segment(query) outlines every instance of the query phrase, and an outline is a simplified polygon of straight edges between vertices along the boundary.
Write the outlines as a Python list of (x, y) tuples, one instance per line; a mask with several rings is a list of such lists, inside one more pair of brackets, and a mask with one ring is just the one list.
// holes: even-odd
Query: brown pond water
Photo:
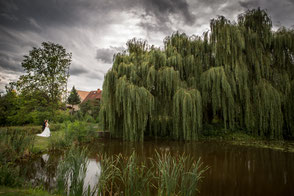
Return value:
[[(208, 142), (196, 142), (154, 141), (146, 141), (143, 143), (137, 143), (123, 142), (119, 140), (114, 140), (102, 139), (93, 144), (88, 146), (91, 153), (86, 182), (90, 184), (96, 184), (99, 177), (100, 167), (96, 154), (101, 153), (106, 153), (110, 155), (121, 153), (126, 156), (130, 155), (134, 150), (139, 157), (144, 158), (155, 157), (155, 151), (164, 152), (169, 152), (173, 155), (181, 153), (184, 153), (193, 157), (197, 160), (200, 156), (203, 163), (211, 168), (204, 174), (204, 180), (199, 184), (200, 195), (290, 195), (294, 195), (294, 153), (285, 152), (263, 148), (247, 147), (212, 141)], [(55, 185), (56, 166), (61, 157), (59, 154), (48, 154), (38, 158), (22, 166), (27, 171), (29, 180), (30, 178), (33, 184), (42, 180), (46, 181), (45, 187), (49, 188)]]

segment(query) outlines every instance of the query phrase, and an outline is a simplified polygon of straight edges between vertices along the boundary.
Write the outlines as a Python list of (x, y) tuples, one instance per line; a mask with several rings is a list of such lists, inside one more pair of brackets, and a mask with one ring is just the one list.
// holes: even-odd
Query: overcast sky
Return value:
[(4, 91), (4, 86), (12, 81), (16, 81), (20, 75), (24, 74), (21, 64), (24, 55), (28, 54), (32, 47), (40, 47), (42, 42), (49, 41), (63, 45), (67, 51), (72, 53), (72, 63), (70, 69), (69, 90), (73, 85), (80, 90), (94, 90), (102, 87), (104, 76), (107, 71), (111, 67), (113, 54), (124, 49), (128, 40), (135, 37), (147, 40), (149, 44), (162, 47), (163, 39), (177, 30), (190, 35), (201, 35), (205, 31), (209, 30), (209, 23), (212, 18), (222, 15), (231, 20), (236, 20), (237, 15), (251, 8), (259, 7), (267, 10), (276, 29), (280, 26), (293, 27), (294, 23), (294, 0), (255, 0), (250, 1), (244, 0), (240, 1), (230, 0), (115, 0), (0, 0), (0, 90)]

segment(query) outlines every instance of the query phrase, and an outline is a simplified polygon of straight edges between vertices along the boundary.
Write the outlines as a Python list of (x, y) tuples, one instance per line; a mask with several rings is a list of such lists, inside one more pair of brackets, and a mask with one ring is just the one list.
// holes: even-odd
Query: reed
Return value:
[(121, 176), (120, 177), (123, 188), (122, 192), (127, 196), (136, 195), (150, 195), (150, 191), (151, 183), (153, 179), (153, 175), (152, 166), (151, 168), (147, 168), (145, 161), (139, 161), (135, 153), (133, 152), (130, 157), (122, 159), (120, 163), (121, 173), (120, 171)]
[(121, 171), (119, 167), (118, 168), (119, 160), (120, 162), (122, 156), (121, 155), (113, 156), (101, 155), (100, 158), (100, 162), (101, 172), (99, 177), (98, 186), (98, 195), (106, 195), (106, 193), (109, 195), (113, 195), (118, 192), (119, 188), (119, 186), (118, 179), (119, 179), (121, 175)]
[(9, 128), (0, 130), (0, 185), (3, 185), (12, 187), (19, 186), (23, 183), (22, 172), (16, 164), (16, 162), (25, 157), (30, 155), (31, 151), (32, 151), (35, 137), (24, 131), (16, 128)]
[(204, 172), (209, 168), (204, 166), (200, 158), (196, 161), (189, 156), (184, 155), (184, 154), (174, 157), (169, 153), (161, 154), (157, 152), (155, 158), (148, 159), (148, 162), (143, 161), (139, 161), (139, 159), (133, 151), (130, 157), (124, 157), (120, 154), (115, 156), (108, 156), (106, 155), (100, 156), (100, 161), (101, 171), (98, 183), (98, 194), (101, 195), (147, 195), (195, 195), (199, 192), (197, 188), (200, 181), (202, 180)]
[(84, 190), (84, 180), (86, 176), (87, 167), (89, 162), (88, 158), (87, 157), (87, 150), (85, 149), (81, 149), (78, 147), (72, 146), (65, 154), (64, 159), (59, 162), (57, 170), (57, 191), (58, 193), (67, 195), (72, 196), (80, 196), (88, 194), (86, 193), (88, 192)]
[(35, 137), (36, 136), (28, 134), (27, 132), (16, 129), (11, 129), (7, 128), (6, 130), (1, 130), (0, 133), (0, 147), (1, 145), (0, 154), (1, 156), (0, 161), (5, 161), (14, 162), (14, 161), (23, 157), (26, 155), (30, 154), (33, 148)]
[(201, 157), (196, 161), (188, 155), (182, 154), (178, 156), (173, 156), (169, 153), (160, 154), (156, 150), (156, 158), (151, 160), (155, 166), (155, 177), (157, 180), (157, 187), (158, 195), (168, 195), (166, 196), (175, 195), (195, 195), (200, 191), (197, 189), (199, 182), (202, 180), (204, 172), (209, 168), (203, 166), (203, 162), (201, 162)]

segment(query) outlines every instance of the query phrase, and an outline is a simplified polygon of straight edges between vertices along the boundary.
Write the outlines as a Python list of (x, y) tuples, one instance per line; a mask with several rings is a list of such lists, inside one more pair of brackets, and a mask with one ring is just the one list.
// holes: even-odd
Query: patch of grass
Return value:
[(33, 150), (34, 153), (43, 152), (47, 150), (49, 142), (49, 138), (41, 137), (36, 136), (36, 137)]
[(41, 132), (41, 130), (42, 126), (26, 125), (24, 126), (14, 126), (0, 127), (0, 131), (10, 130), (14, 130), (16, 129), (20, 131), (24, 131), (30, 134), (33, 134)]
[(56, 194), (51, 194), (43, 190), (35, 189), (27, 188), (29, 189), (23, 188), (11, 188), (3, 186), (0, 186), (0, 196), (21, 196), (54, 196), (52, 195), (59, 196)]
[(49, 138), (36, 136), (35, 139), (35, 141), (34, 146), (32, 151), (34, 152), (32, 153), (39, 153), (48, 151), (50, 147), (50, 140), (52, 140), (52, 138), (57, 138), (61, 137), (62, 133), (58, 131), (54, 132), (51, 132), (51, 136)]

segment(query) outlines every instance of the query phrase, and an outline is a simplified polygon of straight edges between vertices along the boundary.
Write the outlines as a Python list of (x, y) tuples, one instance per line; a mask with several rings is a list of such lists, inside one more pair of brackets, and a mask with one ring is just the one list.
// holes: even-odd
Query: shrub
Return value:
[(82, 121), (76, 121), (72, 123), (68, 123), (68, 122), (64, 124), (65, 138), (68, 143), (76, 142), (81, 143), (83, 143), (88, 142), (92, 140), (96, 137), (96, 133), (93, 127), (87, 123)]

